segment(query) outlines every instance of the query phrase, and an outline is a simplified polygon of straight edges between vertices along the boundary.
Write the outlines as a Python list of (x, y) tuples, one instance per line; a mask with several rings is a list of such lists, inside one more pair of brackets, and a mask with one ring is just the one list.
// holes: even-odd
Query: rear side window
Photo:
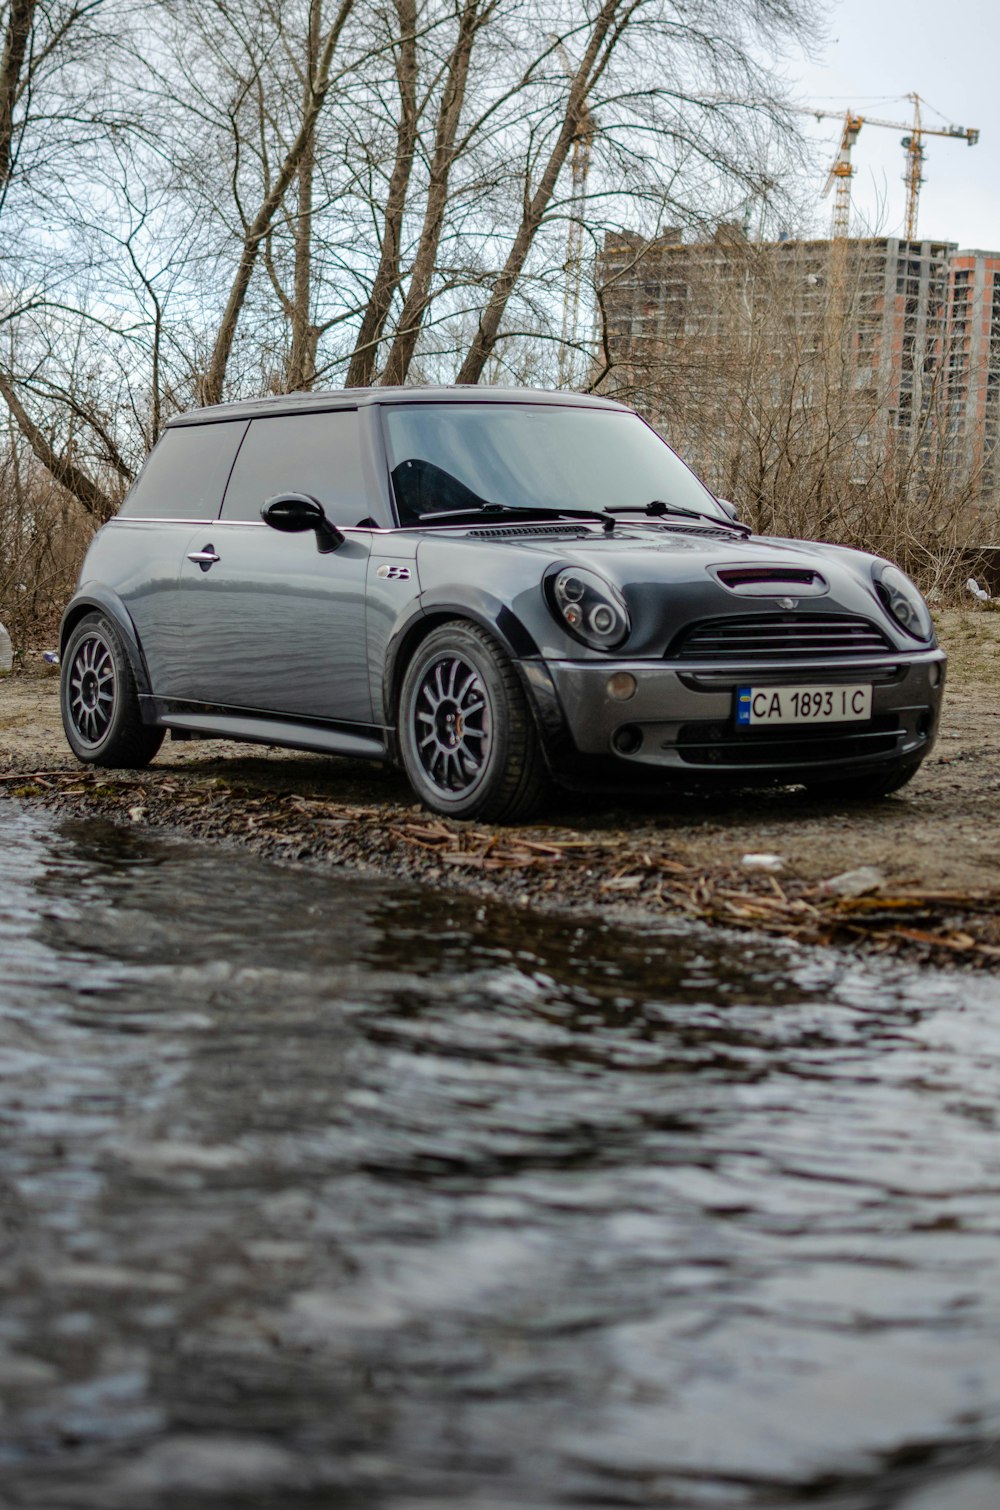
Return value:
[(123, 518), (156, 518), (190, 520), (216, 519), (239, 443), (247, 428), (247, 420), (239, 420), (168, 428), (150, 454), (135, 484), (126, 497), (119, 514)]
[(261, 508), (267, 500), (282, 493), (297, 492), (308, 494), (322, 503), (333, 523), (358, 524), (370, 513), (363, 471), (358, 411), (345, 410), (253, 419), (239, 452), (225, 496), (222, 515), (225, 520), (261, 522)]

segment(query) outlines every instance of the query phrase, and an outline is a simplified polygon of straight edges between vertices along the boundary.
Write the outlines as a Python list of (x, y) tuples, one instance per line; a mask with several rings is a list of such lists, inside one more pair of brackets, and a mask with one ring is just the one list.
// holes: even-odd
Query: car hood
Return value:
[(859, 563), (873, 560), (865, 554), (815, 543), (760, 536), (725, 535), (693, 526), (645, 528), (619, 527), (611, 534), (589, 533), (585, 535), (550, 533), (520, 538), (516, 535), (496, 542), (513, 551), (551, 556), (558, 553), (604, 573), (623, 584), (633, 578), (655, 577), (667, 581), (701, 570), (710, 562), (724, 564), (742, 560), (780, 565), (798, 564), (815, 567), (835, 553), (856, 558)]
[[(483, 582), (500, 591), (524, 622), (537, 619), (529, 600), (540, 597), (538, 583), (553, 569), (573, 565), (595, 572), (619, 589), (628, 606), (633, 627), (624, 654), (662, 656), (677, 634), (694, 621), (771, 613), (859, 615), (879, 627), (889, 647), (912, 651), (924, 648), (909, 638), (888, 618), (874, 591), (875, 557), (843, 547), (768, 537), (731, 535), (687, 525), (643, 527), (619, 524), (612, 535), (526, 526), (483, 528), (424, 540), (419, 549), (421, 583), (427, 588), (444, 574), (469, 582)], [(549, 644), (545, 653), (556, 653), (555, 644)]]

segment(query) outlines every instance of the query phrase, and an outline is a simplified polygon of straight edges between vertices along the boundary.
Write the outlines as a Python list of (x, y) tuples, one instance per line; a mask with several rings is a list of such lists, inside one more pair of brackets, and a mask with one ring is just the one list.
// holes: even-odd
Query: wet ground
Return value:
[(275, 867), (245, 854), (159, 839), (5, 803), (0, 870), (0, 1502), (6, 1510), (174, 1509), (539, 1510), (543, 1507), (794, 1507), (798, 1510), (993, 1510), (1000, 1501), (1000, 982), (664, 925), (629, 933), (387, 882)]
[[(165, 742), (152, 766), (142, 771), (86, 770), (72, 757), (61, 726), (57, 674), (0, 677), (0, 794), (36, 802), (67, 815), (239, 844), (259, 857), (299, 860), (331, 872), (363, 869), (392, 887), (407, 883), (459, 890), (483, 905), (506, 902), (547, 910), (608, 916), (624, 910), (655, 928), (671, 918), (716, 922), (820, 944), (848, 944), (942, 966), (997, 972), (1000, 965), (1000, 847), (996, 824), (1000, 782), (1000, 609), (993, 603), (938, 613), (938, 627), (949, 656), (948, 684), (938, 742), (911, 783), (884, 802), (821, 801), (793, 788), (723, 793), (662, 792), (655, 797), (554, 794), (530, 826), (502, 827), (437, 819), (419, 807), (401, 772), (384, 765), (222, 741)], [(872, 883), (865, 893), (830, 885), (861, 869)], [(748, 869), (744, 856), (770, 856), (768, 870)]]

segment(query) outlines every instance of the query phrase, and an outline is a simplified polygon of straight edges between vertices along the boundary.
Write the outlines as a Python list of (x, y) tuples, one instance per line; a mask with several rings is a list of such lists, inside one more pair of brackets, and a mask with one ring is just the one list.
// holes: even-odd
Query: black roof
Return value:
[(402, 386), (394, 387), (361, 387), (349, 389), (292, 393), (245, 400), (197, 409), (174, 416), (167, 424), (175, 426), (217, 422), (224, 420), (385, 404), (433, 402), (524, 403), (623, 410), (628, 407), (608, 398), (565, 391), (558, 392), (525, 388), (505, 388), (471, 384), (433, 387)]

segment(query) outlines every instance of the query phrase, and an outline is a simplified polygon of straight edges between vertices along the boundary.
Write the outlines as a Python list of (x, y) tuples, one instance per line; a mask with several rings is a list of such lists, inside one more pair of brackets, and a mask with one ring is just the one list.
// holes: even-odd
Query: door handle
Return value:
[(209, 542), (201, 551), (189, 552), (186, 559), (197, 564), (203, 572), (207, 572), (220, 558), (213, 545)]

